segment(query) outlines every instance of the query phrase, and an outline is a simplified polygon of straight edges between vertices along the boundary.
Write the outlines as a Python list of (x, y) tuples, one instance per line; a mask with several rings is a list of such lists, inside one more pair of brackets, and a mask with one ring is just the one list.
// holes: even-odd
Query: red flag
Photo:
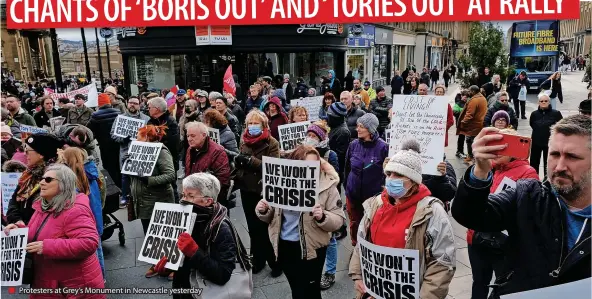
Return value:
[(229, 65), (229, 66), (226, 71), (223, 80), (223, 90), (228, 93), (233, 94), (231, 95), (236, 96), (236, 87), (232, 74), (232, 65)]

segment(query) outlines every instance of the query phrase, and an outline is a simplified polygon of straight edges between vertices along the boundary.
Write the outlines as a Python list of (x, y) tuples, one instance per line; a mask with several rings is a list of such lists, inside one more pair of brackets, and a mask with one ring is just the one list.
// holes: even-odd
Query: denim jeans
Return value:
[(103, 252), (102, 243), (99, 239), (99, 244), (98, 248), (96, 252), (101, 268), (103, 276), (103, 279), (106, 279), (105, 274), (104, 259)]
[(330, 242), (327, 248), (327, 250), (325, 262), (325, 267), (326, 271), (325, 272), (329, 274), (335, 274), (336, 272), (337, 257), (338, 253), (337, 244), (336, 238), (332, 236), (330, 240)]

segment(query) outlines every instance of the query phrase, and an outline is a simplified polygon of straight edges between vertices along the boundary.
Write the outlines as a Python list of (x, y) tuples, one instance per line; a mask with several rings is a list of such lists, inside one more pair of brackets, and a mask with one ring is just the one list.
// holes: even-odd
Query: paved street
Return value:
[[(144, 279), (144, 274), (150, 265), (136, 260), (144, 237), (140, 221), (127, 222), (127, 213), (123, 210), (119, 210), (115, 215), (124, 223), (126, 236), (126, 246), (120, 246), (115, 233), (111, 239), (103, 243), (104, 252), (107, 271), (107, 282), (106, 287), (114, 288), (121, 287), (143, 287), (147, 288), (170, 287), (171, 283), (164, 278)], [(451, 284), (448, 298), (461, 299), (470, 298), (470, 291), (472, 279), (466, 241), (466, 229), (459, 225), (451, 218), (455, 232), (457, 248), (457, 267), (455, 276)], [(347, 270), (352, 249), (350, 238), (339, 241), (339, 261), (337, 266), (336, 283), (331, 289), (323, 292), (323, 299), (346, 299), (354, 297), (353, 283), (347, 276)], [(270, 278), (270, 269), (266, 268), (260, 273), (254, 276), (255, 289), (253, 298), (272, 298), (276, 299), (291, 298), (290, 289), (284, 275), (277, 278)], [(563, 76), (563, 84), (565, 99), (564, 104), (557, 104), (564, 117), (569, 115), (576, 114), (579, 102), (586, 98), (585, 84), (581, 82), (583, 72), (571, 72)], [(454, 167), (458, 178), (466, 169), (466, 165), (454, 156), (456, 149), (455, 126), (449, 130), (449, 146), (446, 150), (446, 155)], [(238, 207), (231, 211), (231, 217), (237, 228), (242, 239), (246, 246), (250, 247), (246, 222), (242, 209)], [(530, 136), (531, 130), (528, 124), (528, 120), (520, 120), (518, 131), (523, 135)], [(527, 109), (527, 115), (537, 107), (537, 101), (535, 93), (528, 96)], [(447, 95), (451, 95), (451, 104), (456, 90), (456, 85), (452, 85)], [(139, 295), (117, 295), (117, 298), (137, 298)], [(163, 297), (161, 295), (141, 295), (141, 298)], [(2, 288), (2, 296), (8, 295), (6, 288)], [(19, 298), (14, 294), (11, 298)]]

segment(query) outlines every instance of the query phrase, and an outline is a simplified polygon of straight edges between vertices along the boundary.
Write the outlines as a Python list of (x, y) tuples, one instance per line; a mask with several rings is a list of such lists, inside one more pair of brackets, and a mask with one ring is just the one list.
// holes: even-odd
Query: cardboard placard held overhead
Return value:
[(155, 264), (165, 255), (169, 260), (165, 266), (167, 269), (176, 270), (181, 266), (184, 259), (184, 255), (179, 249), (177, 245), (177, 241), (180, 234), (184, 232), (191, 234), (195, 220), (196, 213), (192, 213), (193, 206), (189, 205), (185, 205), (157, 202), (154, 207), (149, 226), (138, 257), (139, 261)]
[(146, 120), (139, 119), (126, 116), (122, 115), (118, 115), (113, 125), (115, 129), (113, 135), (123, 138), (130, 137), (133, 139), (136, 139), (139, 129), (146, 125)]
[(412, 138), (417, 140), (421, 147), (421, 156), (423, 164), (422, 174), (441, 175), (437, 169), (437, 165), (443, 160), (448, 108), (448, 98), (443, 96), (398, 95), (394, 95), (393, 99), (389, 151), (389, 156), (394, 155), (399, 149), (401, 144), (406, 140)]
[(7, 213), (9, 203), (14, 193), (17, 186), (18, 186), (18, 182), (22, 174), (23, 173), (8, 173), (2, 172), (1, 176), (2, 194), (1, 192), (2, 200), (2, 215), (6, 215)]
[(263, 172), (263, 187), (264, 197), (267, 202), (271, 206), (287, 210), (300, 211), (311, 211), (318, 199), (319, 187), (320, 161), (312, 161), (281, 159), (263, 156), (262, 166)]
[(130, 156), (124, 163), (122, 167), (121, 173), (136, 176), (140, 175), (145, 176), (151, 176), (159, 156), (159, 154), (162, 148), (162, 143), (154, 143), (148, 142), (132, 141), (129, 148), (128, 152)]
[(213, 128), (208, 127), (208, 132), (210, 139), (212, 139), (215, 143), (220, 144), (220, 136), (219, 129)]
[(25, 248), (28, 241), (28, 228), (17, 228), (9, 231), (9, 235), (6, 235), (4, 231), (0, 232), (1, 240), (1, 250), (0, 254), (1, 258), (1, 268), (2, 270), (0, 274), (1, 280), (1, 286), (18, 286), (22, 285), (24, 266), (24, 262), (26, 253)]
[(280, 149), (283, 151), (291, 151), (295, 149), (303, 142), (306, 137), (308, 125), (311, 123), (305, 120), (305, 122), (301, 122), (289, 124), (278, 126), (278, 128), (280, 139)]
[(323, 96), (318, 96), (314, 97), (308, 97), (300, 99), (292, 100), (289, 102), (292, 107), (298, 106), (306, 108), (309, 116), (309, 121), (313, 122), (319, 120), (319, 110), (321, 109), (323, 98)]
[(376, 299), (397, 298), (419, 298), (420, 287), (419, 252), (418, 250), (392, 248), (375, 245), (367, 241), (363, 237), (358, 237), (358, 241), (359, 247), (363, 281), (366, 288), (366, 292)]

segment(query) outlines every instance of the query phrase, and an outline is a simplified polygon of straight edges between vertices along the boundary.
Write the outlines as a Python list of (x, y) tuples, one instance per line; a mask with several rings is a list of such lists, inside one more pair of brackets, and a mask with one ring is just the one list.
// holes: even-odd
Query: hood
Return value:
[(387, 194), (385, 188), (383, 191), (382, 202), (384, 206), (392, 208), (396, 208), (399, 212), (407, 209), (413, 206), (417, 205), (417, 203), (427, 196), (430, 196), (431, 194), (430, 190), (423, 184), (420, 184), (418, 192), (410, 197), (406, 200), (404, 202), (400, 203), (391, 204), (389, 200), (389, 196), (383, 196)]
[(262, 110), (267, 110), (268, 107), (270, 103), (275, 103), (278, 108), (279, 111), (281, 111), (281, 106), (282, 108), (281, 101), (278, 97), (275, 96), (270, 99), (268, 99), (267, 104), (266, 102), (263, 108), (265, 108)]
[(27, 168), (27, 166), (23, 163), (19, 161), (15, 160), (7, 160), (2, 167), (2, 170), (5, 172), (11, 173), (15, 172), (20, 173), (24, 172)]
[(320, 185), (319, 192), (322, 192), (332, 187), (332, 186), (336, 186), (339, 182), (339, 176), (338, 174), (333, 167), (333, 166), (326, 162), (327, 164), (327, 168), (325, 171), (321, 170), (320, 173)]
[(512, 169), (515, 168), (527, 165), (531, 165), (530, 164), (528, 160), (515, 160), (505, 164), (498, 164), (492, 163), (492, 166), (495, 170), (500, 171), (504, 171), (504, 172)]
[(94, 161), (88, 159), (86, 163), (84, 165), (85, 172), (87, 176), (87, 179), (90, 181), (98, 179), (99, 175), (98, 173), (98, 169)]

